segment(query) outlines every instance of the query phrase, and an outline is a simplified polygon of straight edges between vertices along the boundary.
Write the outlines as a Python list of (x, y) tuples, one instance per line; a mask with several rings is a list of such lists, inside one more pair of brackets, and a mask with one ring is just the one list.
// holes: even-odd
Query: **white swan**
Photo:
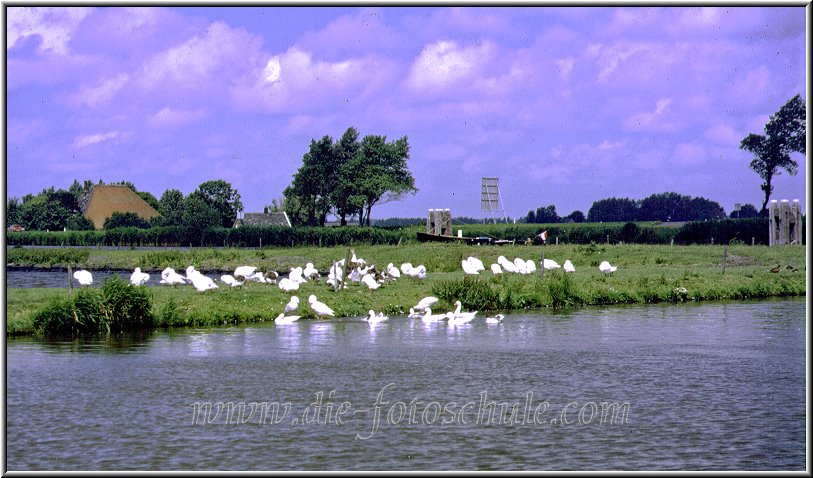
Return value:
[(602, 261), (599, 266), (599, 270), (605, 274), (611, 273), (616, 271), (617, 270), (617, 266), (611, 266), (609, 262), (607, 261)]
[(499, 256), (497, 262), (506, 272), (515, 273), (519, 272), (516, 266), (513, 262), (507, 260), (506, 256)]
[(303, 277), (309, 280), (313, 280), (318, 281), (320, 277), (320, 275), (318, 271), (311, 262), (308, 262), (302, 272)]
[(496, 315), (492, 317), (490, 316), (485, 318), (486, 323), (491, 324), (499, 324), (504, 318), (505, 317), (501, 314), (496, 314)]
[(294, 311), (298, 308), (300, 300), (298, 296), (292, 296), (290, 300), (286, 305), (284, 311), (286, 314)]
[(174, 269), (168, 267), (162, 271), (162, 279), (158, 282), (163, 285), (168, 285), (175, 286), (180, 284), (184, 284), (188, 281), (181, 275), (177, 273)]
[(492, 263), (490, 266), (491, 271), (494, 275), (498, 275), (503, 273), (503, 271), (500, 265), (496, 263)]
[(149, 279), (149, 274), (143, 273), (140, 268), (141, 267), (136, 267), (134, 271), (130, 277), (130, 283), (134, 286), (142, 286), (146, 284)]
[(315, 295), (309, 295), (309, 303), (312, 310), (320, 317), (325, 316), (335, 316), (334, 311), (328, 306), (324, 303), (319, 301)]
[(478, 275), (479, 271), (475, 263), (471, 262), (469, 257), (469, 259), (465, 259), (461, 261), (462, 266), (463, 270), (466, 275)]
[(365, 274), (361, 279), (361, 283), (362, 282), (371, 290), (375, 290), (377, 289), (382, 285), (376, 281), (372, 275), (368, 273), (369, 274)]
[(234, 277), (242, 277), (246, 279), (250, 276), (258, 269), (254, 266), (238, 266), (233, 273)]
[(276, 317), (275, 322), (277, 324), (291, 324), (297, 321), (302, 317), (300, 316), (285, 316), (285, 313), (281, 313)]
[(387, 266), (386, 271), (389, 276), (395, 280), (401, 277), (401, 271), (391, 263), (390, 262)]
[(575, 272), (575, 268), (571, 261), (568, 259), (563, 263), (563, 268), (565, 272)]
[(83, 269), (73, 272), (73, 276), (83, 287), (92, 285), (93, 279), (91, 272)]
[(451, 320), (453, 318), (453, 314), (450, 312), (443, 314), (432, 314), (431, 308), (427, 308), (423, 317), (421, 321), (429, 323), (434, 322), (438, 322), (442, 320), (447, 319)]
[(192, 284), (195, 289), (199, 292), (205, 292), (206, 290), (210, 290), (219, 288), (219, 286), (210, 278), (200, 273), (192, 275)]
[(409, 313), (407, 317), (411, 319), (415, 319), (423, 317), (424, 314), (422, 314), (414, 309), (415, 308), (409, 308)]
[(221, 281), (232, 288), (238, 287), (243, 285), (243, 282), (238, 281), (236, 278), (231, 275), (226, 274), (221, 276)]
[(525, 267), (528, 274), (532, 274), (536, 272), (537, 269), (534, 261), (530, 259), (529, 258), (526, 262)]
[(388, 317), (383, 314), (383, 312), (378, 313), (377, 316), (371, 308), (368, 313), (367, 321), (372, 324), (382, 322), (388, 320)]
[(438, 302), (438, 298), (433, 296), (429, 296), (421, 299), (418, 304), (414, 306), (414, 309), (418, 311), (424, 311)]
[(462, 304), (459, 300), (455, 302), (456, 307), (454, 312), (452, 313), (453, 317), (449, 319), (449, 323), (454, 325), (466, 323), (472, 321), (475, 317), (478, 311), (470, 312), (462, 312)]
[(545, 258), (543, 262), (543, 268), (546, 270), (552, 270), (557, 269), (562, 267), (555, 261), (550, 259)]
[(291, 280), (287, 278), (283, 278), (278, 281), (278, 287), (282, 290), (286, 292), (296, 292), (299, 288), (299, 283)]

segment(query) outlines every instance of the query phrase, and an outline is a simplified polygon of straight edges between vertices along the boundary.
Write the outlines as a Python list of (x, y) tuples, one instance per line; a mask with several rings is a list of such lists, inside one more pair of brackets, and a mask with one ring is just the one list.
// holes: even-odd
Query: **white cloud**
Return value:
[(112, 131), (114, 132), (91, 134), (93, 135), (82, 135), (76, 137), (71, 145), (73, 149), (82, 149), (95, 144), (125, 136), (123, 134), (117, 131)]
[(179, 110), (165, 107), (147, 119), (148, 126), (155, 128), (174, 127), (182, 125), (202, 119), (207, 115), (206, 111), (202, 109), (192, 110)]
[(663, 119), (664, 113), (672, 102), (672, 98), (664, 97), (658, 99), (656, 102), (655, 110), (651, 112), (642, 112), (636, 113), (627, 118), (624, 123), (627, 128), (636, 130), (653, 131), (671, 131), (677, 126), (673, 123), (668, 122)]
[(490, 62), (496, 53), (496, 48), (490, 41), (468, 47), (462, 47), (453, 41), (440, 41), (425, 47), (412, 65), (405, 81), (408, 88), (416, 92), (433, 92), (444, 91), (457, 86), (468, 86), (480, 76), (486, 64)]
[(19, 39), (36, 34), (41, 40), (39, 51), (64, 55), (69, 52), (68, 44), (77, 26), (94, 9), (86, 7), (18, 7), (10, 6), (6, 8), (7, 16), (7, 49), (12, 49)]
[(114, 77), (102, 80), (98, 83), (94, 85), (84, 85), (72, 96), (71, 101), (75, 104), (83, 106), (95, 107), (108, 102), (115, 96), (115, 94), (123, 88), (129, 79), (128, 75), (123, 73)]

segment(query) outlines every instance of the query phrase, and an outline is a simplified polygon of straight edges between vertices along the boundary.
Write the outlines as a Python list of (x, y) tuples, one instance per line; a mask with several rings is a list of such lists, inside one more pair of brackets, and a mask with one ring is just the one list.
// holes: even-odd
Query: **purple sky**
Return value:
[[(372, 218), (424, 217), (428, 208), (450, 208), (454, 216), (487, 217), (480, 209), (481, 177), (498, 177), (507, 215), (520, 218), (532, 209), (553, 204), (562, 217), (577, 209), (586, 214), (594, 200), (610, 197), (642, 198), (666, 190), (716, 200), (730, 213), (735, 202), (761, 205), (760, 178), (748, 167), (752, 156), (737, 146), (748, 133), (762, 133), (767, 119), (795, 94), (806, 95), (805, 7), (669, 7), (375, 8), (235, 7), (117, 8), (7, 8), (6, 149), (7, 197), (36, 193), (49, 186), (68, 188), (73, 180), (129, 181), (159, 198), (169, 188), (188, 194), (206, 180), (225, 179), (240, 193), (247, 213), (281, 198), (311, 141), (329, 135), (337, 140), (349, 126), (393, 140), (407, 134), (412, 151), (408, 164), (419, 193), (372, 209)], [(805, 157), (797, 155), (799, 174), (776, 176), (773, 199), (800, 199), (805, 212)]]

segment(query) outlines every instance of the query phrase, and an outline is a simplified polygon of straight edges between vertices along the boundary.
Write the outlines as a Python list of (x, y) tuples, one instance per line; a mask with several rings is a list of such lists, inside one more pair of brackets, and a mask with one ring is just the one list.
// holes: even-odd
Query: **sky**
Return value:
[[(534, 6), (489, 8), (480, 6), (324, 7), (150, 7), (136, 6), (35, 7), (6, 6), (6, 198), (19, 197), (53, 186), (67, 189), (74, 180), (128, 181), (159, 198), (169, 188), (189, 194), (205, 181), (223, 179), (239, 192), (246, 212), (257, 212), (283, 196), (313, 139), (340, 137), (348, 127), (392, 140), (407, 136), (410, 147), (409, 167), (419, 192), (372, 208), (372, 218), (425, 217), (429, 208), (449, 208), (453, 216), (489, 218), (494, 214), (480, 209), (481, 178), (497, 177), (505, 215), (518, 219), (531, 210), (553, 204), (561, 217), (580, 209), (585, 215), (594, 201), (609, 197), (641, 198), (666, 191), (718, 201), (729, 214), (736, 203), (762, 205), (761, 178), (748, 167), (753, 155), (738, 148), (741, 140), (750, 133), (762, 134), (770, 116), (797, 93), (807, 102), (806, 7), (688, 6), (567, 7)], [(799, 199), (806, 213), (806, 160), (798, 153), (799, 174), (775, 176), (773, 199)]]

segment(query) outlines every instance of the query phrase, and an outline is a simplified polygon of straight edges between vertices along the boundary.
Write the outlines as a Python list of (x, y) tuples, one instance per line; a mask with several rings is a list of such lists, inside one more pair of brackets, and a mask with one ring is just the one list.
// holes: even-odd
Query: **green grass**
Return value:
[[(305, 284), (297, 294), (302, 300), (298, 313), (307, 318), (315, 318), (307, 305), (307, 295), (315, 294), (343, 317), (364, 316), (370, 308), (391, 315), (404, 314), (422, 297), (434, 294), (441, 299), (435, 311), (451, 310), (455, 300), (461, 300), (467, 310), (511, 310), (609, 304), (672, 302), (704, 300), (738, 300), (782, 296), (798, 296), (806, 293), (805, 248), (796, 246), (775, 247), (736, 245), (729, 246), (726, 273), (722, 273), (723, 246), (609, 245), (604, 244), (545, 246), (468, 246), (456, 244), (410, 244), (402, 246), (359, 246), (354, 248), (357, 255), (383, 269), (389, 262), (399, 265), (403, 262), (426, 265), (429, 275), (423, 282), (402, 278), (373, 292), (358, 284), (336, 292), (324, 284)], [(73, 267), (131, 269), (138, 266), (154, 273), (168, 266), (181, 270), (190, 265), (219, 277), (219, 271), (233, 271), (237, 265), (253, 265), (285, 273), (292, 267), (311, 262), (322, 271), (347, 254), (347, 247), (239, 249), (176, 251), (92, 250), (85, 261)], [(290, 296), (275, 286), (250, 284), (234, 290), (224, 288), (199, 294), (190, 287), (151, 287), (152, 311), (157, 327), (206, 326), (270, 321), (282, 311)], [(525, 276), (510, 274), (495, 276), (488, 270), (475, 277), (465, 277), (459, 262), (470, 255), (481, 258), (487, 268), (501, 255), (539, 261), (544, 250), (545, 257), (562, 263), (568, 258), (575, 264), (576, 272), (569, 275), (560, 270)], [(65, 289), (7, 289), (7, 334), (24, 334), (33, 332), (31, 317), (56, 296), (68, 296)], [(618, 271), (607, 277), (597, 269), (603, 259), (618, 267)], [(779, 273), (768, 272), (775, 265), (782, 265)]]

